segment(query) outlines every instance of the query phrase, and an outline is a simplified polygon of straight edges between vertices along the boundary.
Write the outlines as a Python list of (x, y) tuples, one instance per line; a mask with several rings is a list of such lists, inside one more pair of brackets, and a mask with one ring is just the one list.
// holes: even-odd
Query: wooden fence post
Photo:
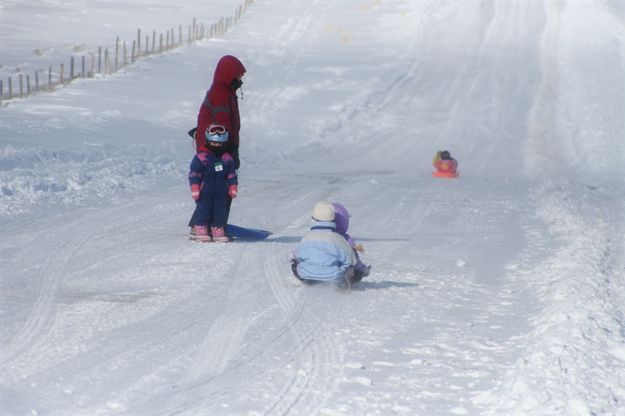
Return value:
[(159, 41), (160, 39), (159, 46), (159, 53), (162, 53), (163, 49), (163, 35), (161, 32), (160, 34)]
[(83, 54), (81, 57), (81, 77), (84, 78), (85, 78), (86, 60), (85, 56)]
[(26, 77), (26, 94), (29, 95), (31, 94), (30, 79), (30, 75), (27, 74)]
[(107, 47), (104, 51), (104, 74), (108, 74), (110, 73), (109, 60), (109, 56), (108, 49)]
[(68, 79), (73, 80), (74, 78), (74, 56), (73, 56), (71, 57), (70, 58), (70, 78)]
[(182, 25), (179, 25), (179, 40), (178, 44), (180, 47), (183, 43), (182, 36)]
[(119, 44), (120, 40), (119, 36), (116, 37), (115, 54), (115, 71), (117, 72), (119, 68)]
[(48, 89), (52, 89), (52, 66), (49, 66), (48, 73)]
[(136, 41), (133, 41), (132, 47), (131, 58), (131, 63), (134, 63), (135, 59), (135, 55)]
[[(137, 32), (137, 53), (136, 55), (137, 59), (140, 55), (141, 47), (141, 29), (139, 28), (138, 27)], [(133, 49), (134, 51), (134, 48)], [(134, 62), (134, 59), (133, 60)]]
[(127, 52), (126, 41), (123, 41), (123, 65), (126, 66), (127, 64)]
[(102, 46), (98, 47), (98, 64), (97, 69), (98, 73), (101, 73), (102, 71)]
[(19, 81), (19, 97), (22, 97), (23, 95), (23, 75), (21, 74), (20, 73), (18, 77)]
[(156, 52), (155, 48), (156, 38), (156, 32), (154, 29), (152, 36), (152, 54), (155, 54)]
[(146, 35), (145, 40), (145, 56), (148, 56), (149, 54), (149, 35)]
[(9, 75), (8, 80), (8, 97), (9, 99), (13, 97), (13, 90), (12, 83), (12, 79)]
[(35, 91), (39, 91), (39, 74), (38, 76), (39, 71), (35, 71)]
[(1, 101), (4, 95), (4, 87), (3, 80), (0, 79), (0, 99)]

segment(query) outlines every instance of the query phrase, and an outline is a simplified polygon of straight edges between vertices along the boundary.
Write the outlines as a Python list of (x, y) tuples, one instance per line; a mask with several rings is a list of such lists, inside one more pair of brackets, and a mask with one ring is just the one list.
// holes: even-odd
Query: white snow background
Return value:
[[(625, 8), (619, 0), (290, 0), (257, 0), (227, 36), (142, 60), (112, 76), (76, 81), (59, 90), (2, 103), (0, 122), (0, 415), (625, 415), (625, 198), (623, 175), (625, 141)], [(211, 23), (235, 9), (229, 1), (102, 1), (0, 0), (0, 63), (5, 71), (37, 67), (45, 58), (82, 44), (88, 49), (143, 30), (162, 29), (188, 23), (193, 16)], [(185, 132), (192, 127), (218, 58), (225, 54), (237, 55), (247, 68), (240, 105), (242, 119), (240, 193), (233, 205), (230, 223), (273, 230), (273, 237), (258, 243), (202, 244), (187, 240), (187, 221), (194, 207), (185, 175), (194, 150)], [(373, 266), (372, 275), (349, 294), (322, 287), (304, 287), (291, 276), (287, 257), (309, 226), (312, 207), (320, 199), (343, 203), (351, 212), (351, 233), (366, 249), (362, 259)], [(431, 178), (431, 158), (440, 149), (447, 149), (459, 160), (461, 175), (456, 181)]]

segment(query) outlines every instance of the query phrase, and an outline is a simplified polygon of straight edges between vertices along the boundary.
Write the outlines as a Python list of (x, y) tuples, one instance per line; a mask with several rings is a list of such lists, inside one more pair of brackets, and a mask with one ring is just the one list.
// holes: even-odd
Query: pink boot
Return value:
[(224, 228), (222, 227), (211, 227), (211, 231), (213, 239), (213, 241), (218, 242), (229, 242), (228, 238), (225, 234)]
[(195, 232), (195, 236), (194, 240), (200, 242), (209, 242), (211, 241), (211, 237), (208, 233), (208, 227), (206, 226), (195, 225), (194, 228)]

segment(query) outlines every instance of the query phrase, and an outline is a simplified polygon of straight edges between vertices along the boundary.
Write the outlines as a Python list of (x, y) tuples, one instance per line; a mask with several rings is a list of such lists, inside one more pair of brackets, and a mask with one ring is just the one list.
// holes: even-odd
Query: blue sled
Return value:
[(227, 224), (226, 227), (225, 232), (227, 236), (236, 240), (243, 240), (254, 241), (263, 240), (272, 235), (272, 232), (266, 230), (251, 228), (242, 227), (230, 224)]

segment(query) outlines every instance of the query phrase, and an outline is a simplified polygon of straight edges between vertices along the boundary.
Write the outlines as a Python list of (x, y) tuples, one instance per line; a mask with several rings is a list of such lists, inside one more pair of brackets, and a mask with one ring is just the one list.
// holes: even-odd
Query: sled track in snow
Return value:
[(275, 72), (274, 81), (275, 79), (274, 88), (267, 89), (265, 98), (259, 101), (258, 105), (259, 107), (258, 114), (279, 114), (283, 106), (288, 105), (288, 100), (285, 96), (284, 88), (280, 80), (284, 79), (285, 74), (294, 73), (298, 72), (298, 66), (305, 49), (301, 45), (306, 42), (308, 36), (313, 28), (320, 25), (321, 13), (317, 12), (323, 7), (322, 1), (316, 0), (310, 3), (302, 2), (305, 6), (305, 10), (298, 10), (293, 12), (297, 17), (293, 19), (289, 19), (279, 27), (276, 32), (280, 34), (280, 41), (285, 40), (285, 43), (283, 47), (284, 57), (279, 65), (272, 70)]
[(293, 372), (291, 377), (285, 384), (275, 399), (264, 413), (268, 415), (312, 415), (317, 413), (324, 405), (336, 387), (342, 368), (342, 354), (340, 346), (322, 321), (306, 310), (306, 300), (309, 293), (305, 295), (303, 304), (293, 295), (294, 291), (290, 285), (285, 284), (285, 277), (281, 275), (276, 260), (278, 255), (273, 244), (270, 255), (266, 257), (264, 264), (265, 277), (278, 303), (295, 343), (296, 356), (301, 357), (297, 370)]
[(68, 265), (87, 240), (103, 226), (104, 221), (100, 222), (100, 226), (94, 226), (91, 216), (85, 216), (80, 221), (74, 222), (56, 231), (56, 235), (62, 237), (55, 239), (46, 239), (43, 247), (37, 244), (30, 246), (20, 257), (27, 259), (37, 259), (37, 253), (48, 253), (40, 268), (40, 274), (38, 294), (27, 320), (9, 342), (0, 352), (0, 370), (4, 372), (5, 376), (11, 373), (7, 368), (11, 362), (21, 355), (25, 354), (38, 344), (37, 340), (44, 337), (50, 330), (56, 318), (56, 307), (54, 302), (57, 291), (63, 280)]
[[(306, 310), (306, 297), (301, 301), (293, 295), (295, 285), (285, 284), (285, 275), (281, 274), (276, 259), (281, 257), (272, 243), (271, 250), (262, 260), (256, 256), (244, 256), (239, 267), (244, 270), (254, 263), (263, 263), (264, 275), (283, 317), (284, 333), (290, 334), (293, 340), (293, 351), (287, 357), (293, 368), (272, 401), (263, 410), (259, 410), (262, 414), (275, 416), (298, 415), (313, 415), (317, 413), (333, 392), (342, 369), (341, 349), (322, 322)], [(167, 415), (180, 414), (199, 414), (211, 408), (221, 399), (226, 400), (237, 387), (228, 377), (230, 373), (245, 372), (248, 364), (262, 355), (262, 351), (256, 350), (245, 352), (236, 350), (254, 318), (253, 309), (237, 310), (242, 305), (233, 298), (231, 304), (239, 306), (228, 308), (213, 324), (196, 359), (200, 364), (189, 373), (183, 388), (157, 398), (158, 406), (151, 402), (147, 408), (143, 404), (132, 409), (141, 412), (159, 409), (151, 414)], [(264, 376), (265, 372), (249, 376), (248, 382), (253, 385)], [(224, 339), (219, 339), (219, 335), (231, 331)], [(205, 391), (201, 397), (196, 393), (201, 390)], [(199, 397), (188, 400), (187, 395)]]

